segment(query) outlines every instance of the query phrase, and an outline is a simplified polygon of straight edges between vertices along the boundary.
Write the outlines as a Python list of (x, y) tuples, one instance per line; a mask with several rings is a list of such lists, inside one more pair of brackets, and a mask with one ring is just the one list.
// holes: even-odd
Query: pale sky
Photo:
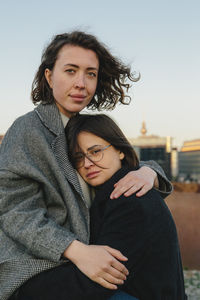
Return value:
[(200, 139), (200, 18), (200, 0), (164, 0), (136, 0), (105, 0), (98, 1), (82, 0), (71, 1), (63, 0), (36, 0), (32, 1), (24, 0), (7, 0), (0, 2), (0, 85), (0, 134), (4, 134), (15, 119), (19, 116), (35, 108), (30, 100), (30, 91), (33, 78), (40, 63), (41, 54), (44, 46), (48, 44), (53, 35), (76, 29), (85, 30), (95, 35), (108, 46), (113, 54), (119, 56), (122, 60), (131, 65), (132, 69), (141, 73), (141, 80), (134, 85), (130, 92), (132, 99), (131, 105), (125, 107), (121, 105), (109, 114), (114, 118), (128, 137), (138, 137), (142, 122), (146, 121), (148, 133), (163, 136), (172, 136), (174, 140), (174, 146), (181, 146), (184, 140)]

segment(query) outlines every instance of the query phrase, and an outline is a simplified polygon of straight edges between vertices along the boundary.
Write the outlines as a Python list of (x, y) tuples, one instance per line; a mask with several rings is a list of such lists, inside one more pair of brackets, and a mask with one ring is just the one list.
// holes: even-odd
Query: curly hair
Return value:
[(88, 105), (87, 108), (100, 110), (105, 109), (110, 110), (114, 108), (118, 102), (125, 104), (129, 104), (131, 99), (130, 96), (126, 95), (131, 85), (127, 80), (134, 82), (138, 81), (140, 76), (136, 77), (132, 74), (130, 68), (122, 63), (119, 59), (115, 57), (107, 50), (105, 45), (99, 42), (95, 36), (79, 31), (72, 31), (74, 32), (56, 35), (48, 46), (47, 46), (42, 55), (41, 63), (33, 81), (32, 86), (31, 97), (34, 104), (36, 104), (40, 102), (45, 104), (54, 102), (53, 93), (44, 75), (46, 67), (47, 68), (52, 71), (58, 56), (58, 54), (62, 47), (69, 44), (70, 45), (77, 46), (94, 51), (98, 57), (99, 63), (98, 83), (94, 97)]

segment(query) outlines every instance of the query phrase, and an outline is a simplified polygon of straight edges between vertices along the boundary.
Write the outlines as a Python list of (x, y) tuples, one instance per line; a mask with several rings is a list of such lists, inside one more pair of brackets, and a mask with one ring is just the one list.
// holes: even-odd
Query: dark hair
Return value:
[(79, 133), (84, 131), (89, 132), (105, 140), (117, 149), (124, 153), (125, 157), (122, 161), (122, 165), (125, 165), (131, 168), (138, 168), (139, 162), (136, 154), (133, 148), (121, 130), (113, 120), (106, 115), (102, 114), (91, 115), (85, 114), (81, 114), (71, 117), (65, 129), (66, 136), (68, 145), (69, 158), (74, 167), (73, 157), (74, 151), (78, 146), (77, 139)]
[[(93, 98), (87, 107), (93, 109), (113, 109), (119, 101), (124, 104), (129, 104), (130, 100), (129, 96), (125, 95), (124, 88), (127, 92), (131, 85), (125, 81), (128, 79), (133, 82), (139, 80), (139, 77), (135, 78), (131, 73), (130, 68), (126, 66), (118, 59), (111, 55), (104, 45), (97, 40), (95, 36), (79, 31), (72, 31), (74, 32), (56, 35), (48, 46), (44, 50), (42, 57), (41, 63), (33, 81), (32, 86), (31, 98), (34, 104), (41, 102), (42, 103), (52, 103), (54, 99), (52, 91), (44, 75), (46, 67), (47, 69), (52, 70), (55, 64), (59, 52), (64, 45), (72, 45), (77, 46), (94, 51), (99, 59), (99, 68), (97, 89)], [(125, 98), (129, 99), (128, 103)]]

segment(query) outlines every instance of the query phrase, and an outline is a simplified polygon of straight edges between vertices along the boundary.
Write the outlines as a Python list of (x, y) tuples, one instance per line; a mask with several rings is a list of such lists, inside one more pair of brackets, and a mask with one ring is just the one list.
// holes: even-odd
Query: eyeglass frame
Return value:
[(82, 165), (78, 166), (77, 165), (75, 157), (73, 158), (74, 164), (76, 167), (78, 169), (83, 167), (85, 163), (85, 157), (90, 161), (95, 164), (95, 162), (98, 162), (102, 160), (104, 155), (104, 150), (108, 149), (108, 148), (113, 145), (109, 144), (110, 145), (107, 145), (104, 147), (98, 150), (102, 151), (101, 152), (102, 157), (98, 160), (95, 161), (91, 159), (88, 152), (85, 153), (81, 152), (76, 152), (79, 153), (82, 155), (81, 164)]

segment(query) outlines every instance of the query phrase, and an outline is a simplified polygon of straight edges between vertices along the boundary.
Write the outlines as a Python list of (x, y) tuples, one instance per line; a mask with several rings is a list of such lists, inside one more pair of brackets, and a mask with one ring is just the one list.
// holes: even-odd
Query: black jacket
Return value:
[(108, 181), (99, 188), (91, 208), (91, 244), (103, 244), (108, 245), (121, 251), (128, 259), (126, 265), (130, 273), (127, 282), (121, 288), (141, 300), (182, 300), (187, 299), (185, 295), (182, 265), (177, 235), (175, 224), (169, 210), (164, 201), (156, 190), (153, 189), (139, 199), (135, 194), (128, 197), (122, 196), (117, 199), (111, 200), (110, 195), (113, 189), (113, 185), (130, 170), (122, 168)]

